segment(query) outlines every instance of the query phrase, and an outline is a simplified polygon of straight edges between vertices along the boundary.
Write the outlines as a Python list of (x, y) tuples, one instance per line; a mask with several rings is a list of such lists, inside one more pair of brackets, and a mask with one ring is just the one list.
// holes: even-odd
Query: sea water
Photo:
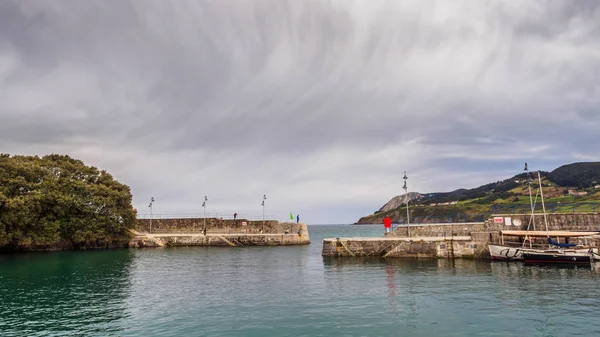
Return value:
[(321, 253), (323, 237), (383, 236), (383, 226), (314, 225), (309, 227), (312, 244), (308, 246), (266, 247), (204, 247), (39, 253), (0, 255), (0, 336), (437, 336), (600, 336), (600, 268), (572, 267), (568, 268), (529, 266), (518, 263), (493, 263), (475, 260), (347, 258), (322, 258)]

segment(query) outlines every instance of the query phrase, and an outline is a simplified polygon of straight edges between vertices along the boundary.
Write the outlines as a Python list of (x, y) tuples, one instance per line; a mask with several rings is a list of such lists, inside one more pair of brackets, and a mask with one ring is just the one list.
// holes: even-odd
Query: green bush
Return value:
[(100, 241), (122, 240), (129, 236), (128, 229), (135, 226), (135, 212), (131, 206), (132, 197), (129, 187), (116, 181), (108, 172), (87, 166), (83, 162), (64, 155), (49, 155), (41, 158), (37, 156), (11, 156), (7, 154), (0, 154), (0, 247), (5, 246), (15, 247), (33, 245), (49, 246), (67, 242), (77, 245)]

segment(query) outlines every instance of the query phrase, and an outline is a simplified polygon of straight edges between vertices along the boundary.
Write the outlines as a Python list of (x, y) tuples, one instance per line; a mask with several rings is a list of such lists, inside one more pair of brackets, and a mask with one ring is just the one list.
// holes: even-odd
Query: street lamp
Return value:
[(263, 195), (262, 205), (261, 203), (263, 210), (263, 225), (261, 229), (261, 231), (264, 231), (265, 217), (265, 205), (266, 195)]
[(407, 184), (407, 180), (408, 178), (406, 174), (406, 171), (404, 171), (404, 175), (403, 180), (404, 178), (404, 184), (403, 188), (405, 191), (406, 201), (406, 205), (407, 217), (406, 215), (407, 223), (407, 227), (408, 235), (410, 238), (411, 234), (410, 231), (409, 212), (409, 201), (408, 194), (407, 189), (408, 191)]
[(150, 234), (152, 230), (152, 226), (153, 210), (153, 204), (155, 200), (152, 196), (151, 199), (150, 203), (148, 207), (150, 208), (150, 221), (149, 232)]
[(203, 223), (204, 221), (203, 228), (203, 232), (205, 236), (206, 234), (206, 207), (207, 197), (206, 195), (202, 204), (203, 210), (204, 208), (204, 212)]

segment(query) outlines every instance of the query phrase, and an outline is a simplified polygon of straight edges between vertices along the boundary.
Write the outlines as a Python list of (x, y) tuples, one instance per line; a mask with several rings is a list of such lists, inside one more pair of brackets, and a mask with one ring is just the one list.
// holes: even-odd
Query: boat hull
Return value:
[(515, 247), (496, 245), (489, 245), (488, 248), (489, 248), (490, 256), (492, 260), (503, 261), (524, 261), (523, 254), (526, 252), (543, 252), (543, 250), (539, 250), (528, 248), (519, 247)]
[(490, 245), (488, 246), (490, 254), (490, 258), (493, 260), (506, 261), (510, 261), (523, 260), (523, 249), (515, 247), (511, 247), (496, 245)]
[(580, 254), (576, 253), (572, 254), (550, 253), (540, 253), (527, 252), (523, 253), (524, 263), (547, 263), (570, 264), (590, 264), (591, 260), (591, 254)]

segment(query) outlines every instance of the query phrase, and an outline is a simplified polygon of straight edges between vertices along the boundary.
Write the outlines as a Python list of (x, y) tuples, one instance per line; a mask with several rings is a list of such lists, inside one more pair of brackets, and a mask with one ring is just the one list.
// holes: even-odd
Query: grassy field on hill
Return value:
[[(443, 196), (442, 202), (431, 202), (432, 198), (422, 198), (409, 205), (411, 223), (451, 222), (472, 221), (480, 221), (494, 213), (531, 213), (529, 192), (527, 185), (521, 182), (507, 181), (497, 183), (512, 188), (505, 190), (488, 192), (485, 196), (460, 200), (448, 200), (447, 195)], [(547, 212), (583, 212), (600, 211), (600, 188), (591, 187), (583, 188), (560, 186), (544, 178), (542, 182), (545, 208)], [(383, 223), (383, 218), (389, 215), (395, 223), (405, 223), (406, 206), (404, 205), (396, 209), (385, 212), (380, 212), (361, 218), (357, 223), (369, 223), (376, 224)], [(542, 213), (542, 207), (538, 184), (532, 184), (532, 196), (535, 202), (535, 213)], [(588, 193), (585, 195), (570, 195), (569, 190), (576, 193)]]

